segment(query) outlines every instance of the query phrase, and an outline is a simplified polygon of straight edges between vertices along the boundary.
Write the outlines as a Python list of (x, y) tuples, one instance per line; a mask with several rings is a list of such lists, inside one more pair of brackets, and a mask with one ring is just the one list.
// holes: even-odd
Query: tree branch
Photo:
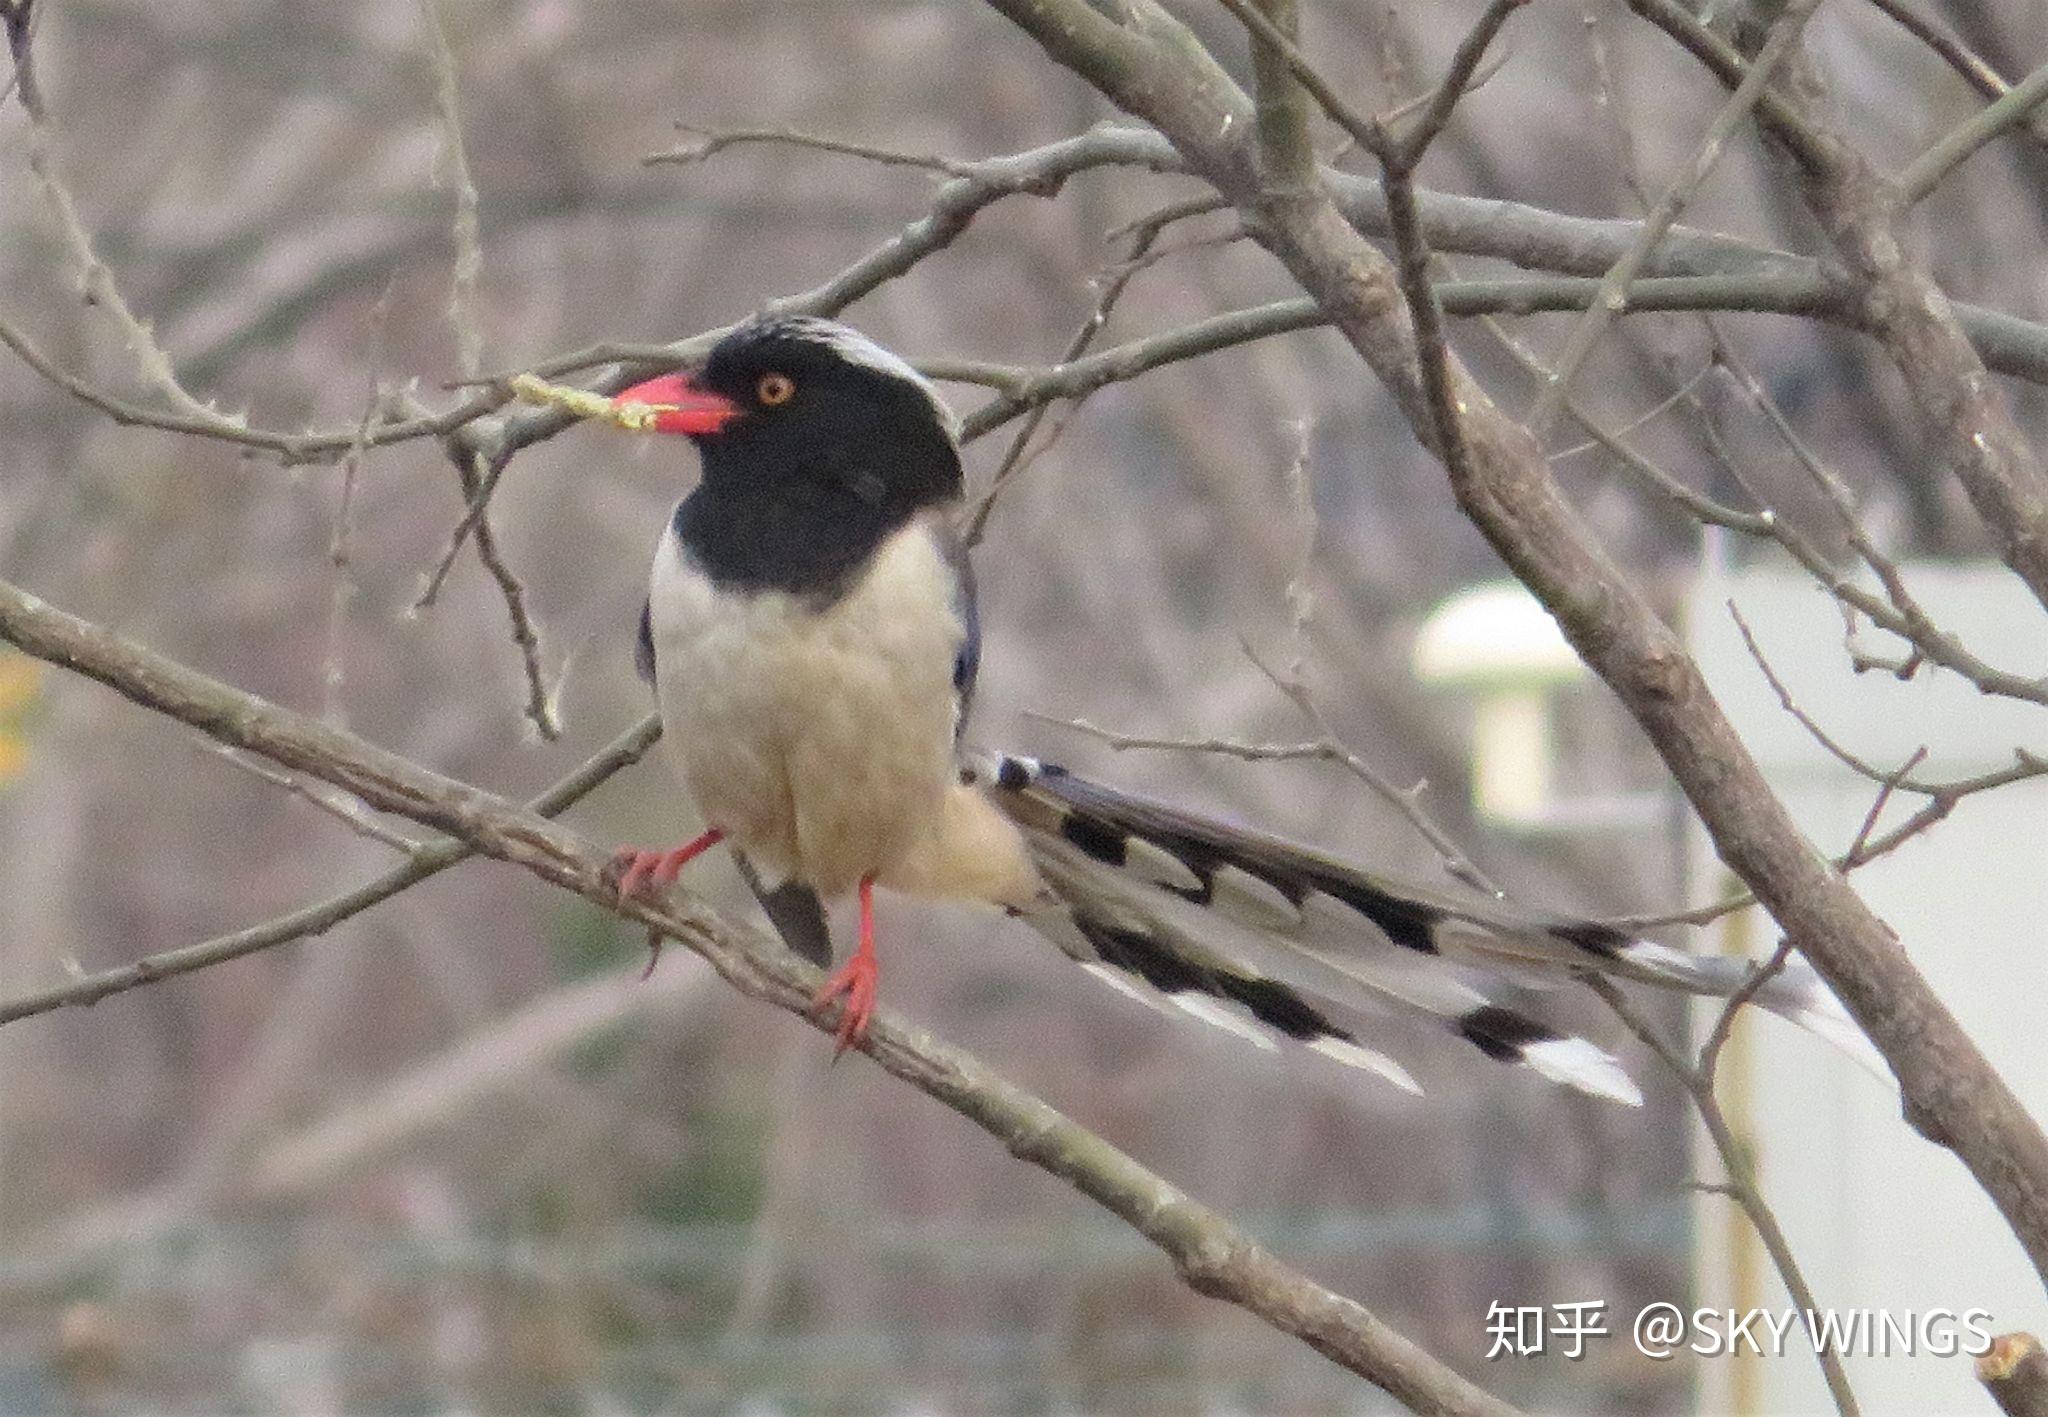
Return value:
[(2030, 120), (2041, 103), (2048, 98), (2048, 65), (2036, 69), (2017, 85), (1929, 147), (1895, 178), (1902, 204), (1908, 208), (1918, 203), (1954, 170), (1986, 144)]
[[(1878, 176), (1861, 154), (1825, 123), (1802, 97), (1782, 88), (1757, 109), (1775, 139), (1799, 157), (1803, 196), (1854, 276), (1877, 338), (1909, 390), (1927, 433), (1993, 534), (2002, 558), (2043, 605), (2048, 605), (2048, 475), (2014, 421), (2011, 409), (1966, 338), (1946, 296), (1908, 251), (1902, 223), (1908, 208), (1901, 187)], [(1627, 0), (1632, 10), (1663, 30), (1727, 85), (1740, 84), (1748, 66), (1742, 56), (1674, 0)]]
[[(466, 850), (499, 858), (684, 943), (740, 991), (815, 1022), (811, 1001), (822, 974), (758, 933), (730, 924), (686, 893), (668, 905), (620, 898), (604, 878), (608, 856), (580, 836), (508, 801), (426, 769), (355, 736), (201, 675), (0, 581), (0, 637), (32, 655), (97, 680), (143, 707), (354, 794), (371, 806), (447, 832)], [(1515, 1411), (1459, 1376), (1362, 1307), (1293, 1271), (1220, 1214), (1186, 1197), (1127, 1155), (959, 1050), (885, 1012), (879, 1011), (861, 1046), (878, 1064), (980, 1125), (1016, 1155), (1055, 1175), (1129, 1224), (1167, 1255), (1181, 1280), (1200, 1293), (1241, 1306), (1421, 1411), (1508, 1417)]]
[[(1893, 934), (1803, 836), (1720, 709), (1676, 635), (1606, 554), (1562, 496), (1537, 444), (1459, 370), (1456, 375), (1470, 474), (1453, 479), (1453, 496), (1526, 586), (1548, 607), (1581, 657), (1612, 688), (1649, 736), (1729, 863), (1838, 993), (1898, 1074), (1911, 1120), (1923, 1133), (1956, 1151), (2003, 1213), (2040, 1273), (2048, 1278), (2048, 1140), (1920, 975)], [(1170, 138), (1192, 167), (1241, 208), (1265, 216), (1257, 236), (1331, 316), (1426, 442), (1432, 414), (1414, 377), (1415, 355), (1394, 275), (1329, 200), (1260, 208), (1260, 187), (1244, 141), (1248, 115), (1242, 93), (1219, 91), (1209, 76), (1179, 72), (1162, 50), (1076, 0), (987, 0), (1055, 58)], [(1153, 30), (1171, 21), (1145, 0), (1125, 1)]]
[[(109, 996), (180, 975), (222, 964), (283, 944), (324, 933), (336, 925), (477, 854), (475, 849), (457, 838), (422, 844), (409, 860), (361, 886), (252, 927), (197, 944), (150, 955), (121, 966), (89, 974), (64, 985), (19, 996), (0, 1003), (0, 1025), (62, 1008), (88, 1007)], [(641, 759), (661, 734), (659, 718), (651, 715), (527, 805), (527, 810), (547, 818), (560, 814), (621, 769)]]
[(1975, 1367), (1976, 1375), (2006, 1417), (2048, 1417), (2048, 1354), (2034, 1335), (2025, 1331), (1998, 1335), (1989, 1351), (1978, 1358)]

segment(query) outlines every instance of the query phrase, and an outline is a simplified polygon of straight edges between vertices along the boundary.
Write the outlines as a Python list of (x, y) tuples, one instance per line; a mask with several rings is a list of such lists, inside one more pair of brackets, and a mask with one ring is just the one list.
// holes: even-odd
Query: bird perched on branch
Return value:
[[(858, 896), (858, 947), (817, 994), (818, 1009), (840, 1005), (839, 1049), (861, 1040), (878, 988), (873, 888), (989, 902), (1022, 917), (1105, 984), (1271, 1048), (1294, 1043), (1418, 1091), (1414, 1078), (1381, 1047), (1389, 1023), (1421, 1024), (1461, 1038), (1487, 1057), (1618, 1102), (1640, 1103), (1638, 1088), (1607, 1051), (1538, 1020), (1518, 1003), (1517, 985), (1598, 973), (1714, 996), (1743, 988), (1752, 971), (1743, 961), (1705, 960), (1595, 924), (1427, 890), (1235, 825), (1131, 796), (1030, 758), (966, 749), (961, 740), (980, 656), (973, 579), (952, 522), (963, 490), (956, 417), (908, 363), (847, 326), (812, 318), (762, 318), (726, 334), (699, 369), (642, 382), (609, 403), (526, 381), (522, 393), (696, 444), (703, 475), (661, 532), (639, 629), (637, 664), (658, 695), (666, 743), (708, 826), (701, 836), (667, 851), (622, 850), (613, 863), (621, 893), (665, 891), (689, 859), (725, 840), (787, 940), (821, 967), (832, 963), (819, 900)], [(1797, 963), (1760, 984), (1753, 1000), (1854, 1051), (1862, 1040), (1817, 977)]]

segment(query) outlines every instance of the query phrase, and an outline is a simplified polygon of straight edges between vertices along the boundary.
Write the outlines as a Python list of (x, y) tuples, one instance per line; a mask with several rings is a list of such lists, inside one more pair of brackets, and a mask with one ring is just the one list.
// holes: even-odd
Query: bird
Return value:
[(1534, 989), (1595, 975), (1705, 996), (1746, 996), (1868, 1063), (1869, 1046), (1819, 976), (1796, 959), (1763, 976), (1746, 960), (1701, 957), (1597, 922), (1420, 885), (1227, 820), (1128, 793), (1040, 759), (974, 745), (966, 735), (982, 647), (975, 583), (958, 524), (965, 490), (957, 415), (913, 365), (850, 326), (816, 316), (764, 315), (732, 327), (699, 365), (635, 383), (608, 403), (579, 392), (576, 410), (696, 445), (702, 473), (660, 531), (638, 627), (635, 663), (657, 698), (666, 748), (706, 828), (673, 848), (621, 847), (608, 870), (620, 894), (660, 897), (694, 858), (725, 842), (784, 940), (821, 969), (833, 964), (823, 902), (855, 897), (857, 946), (813, 997), (821, 1021), (838, 1007), (834, 1056), (866, 1038), (879, 986), (874, 890), (984, 902), (1023, 920), (1103, 983), (1151, 1007), (1200, 1020), (1266, 1051), (1299, 1046), (1417, 1093), (1421, 1085), (1388, 1047), (1409, 1026), (1451, 1035), (1491, 1060), (1617, 1103), (1641, 1105), (1642, 1093), (1623, 1065), (1600, 1044), (1543, 1020), (1527, 1002)]

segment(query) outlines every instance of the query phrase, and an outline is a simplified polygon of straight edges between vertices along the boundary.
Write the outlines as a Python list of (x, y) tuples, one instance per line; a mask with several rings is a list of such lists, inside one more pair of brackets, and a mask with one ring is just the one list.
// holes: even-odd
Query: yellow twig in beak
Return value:
[(635, 432), (652, 431), (661, 406), (634, 401), (623, 402), (590, 390), (551, 383), (529, 373), (520, 373), (511, 378), (509, 386), (514, 395), (524, 402), (541, 406), (558, 408), (578, 418), (598, 421)]

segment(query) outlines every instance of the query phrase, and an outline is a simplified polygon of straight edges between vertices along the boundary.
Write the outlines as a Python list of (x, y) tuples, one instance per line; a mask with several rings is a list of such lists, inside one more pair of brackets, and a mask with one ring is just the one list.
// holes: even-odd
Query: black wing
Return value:
[(971, 708), (981, 657), (981, 632), (974, 575), (965, 544), (950, 526), (940, 526), (933, 531), (942, 555), (953, 573), (954, 589), (954, 610), (963, 627), (964, 636), (955, 660), (953, 678), (957, 706), (955, 735), (957, 739), (964, 729)]
[(651, 600), (644, 600), (639, 617), (634, 653), (635, 665), (640, 678), (650, 686), (654, 686), (656, 682), (656, 663), (651, 621)]
[(809, 886), (792, 881), (768, 890), (744, 855), (735, 853), (734, 860), (742, 876), (788, 947), (796, 954), (820, 968), (830, 968), (834, 951), (820, 898)]

